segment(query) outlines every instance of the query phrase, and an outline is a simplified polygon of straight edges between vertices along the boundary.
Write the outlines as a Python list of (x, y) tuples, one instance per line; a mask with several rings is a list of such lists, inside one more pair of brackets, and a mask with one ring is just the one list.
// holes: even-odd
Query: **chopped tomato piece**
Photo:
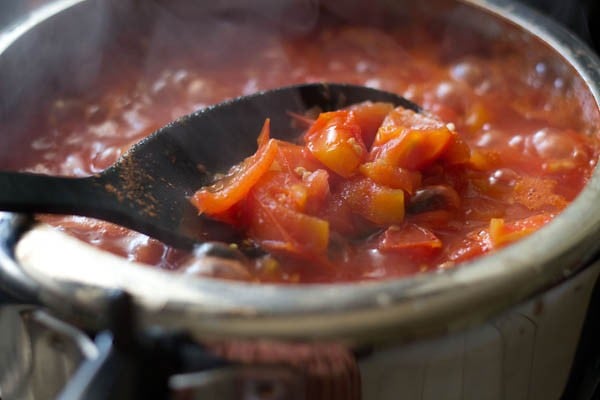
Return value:
[(551, 215), (543, 214), (538, 214), (527, 218), (511, 222), (507, 222), (503, 219), (499, 218), (493, 218), (490, 222), (489, 233), (490, 241), (494, 247), (501, 247), (505, 245), (516, 241), (538, 230), (553, 218)]
[(272, 170), (265, 173), (252, 189), (249, 195), (263, 202), (269, 203), (274, 202), (285, 207), (298, 211), (303, 212), (307, 201), (308, 191), (301, 178), (294, 174), (281, 171), (276, 171)]
[(302, 180), (307, 189), (307, 200), (306, 211), (312, 214), (316, 214), (323, 209), (325, 203), (330, 197), (329, 175), (327, 171), (321, 169), (310, 173), (303, 174)]
[(368, 101), (354, 105), (349, 108), (361, 129), (362, 138), (364, 143), (367, 148), (370, 148), (374, 140), (376, 134), (379, 128), (382, 124), (385, 118), (394, 108), (391, 103), (377, 102), (372, 102)]
[(288, 209), (283, 206), (257, 202), (253, 207), (250, 216), (249, 232), (260, 245), (269, 250), (287, 252), (307, 256), (323, 254), (326, 250), (329, 240), (329, 223), (325, 220)]
[(274, 160), (277, 154), (277, 141), (269, 138), (269, 120), (267, 120), (264, 125), (258, 140), (259, 144), (259, 148), (255, 154), (245, 159), (242, 163), (235, 166), (230, 170), (226, 176), (220, 179), (211, 186), (203, 187), (194, 194), (191, 200), (194, 206), (198, 209), (199, 213), (214, 214), (222, 213), (244, 198), (255, 184), (270, 167)]
[(363, 226), (360, 226), (360, 221), (356, 221), (355, 216), (346, 201), (342, 192), (332, 193), (331, 199), (326, 205), (325, 209), (317, 215), (330, 222), (331, 229), (336, 232), (346, 237), (357, 237), (361, 235)]
[(442, 242), (434, 233), (429, 230), (414, 224), (407, 224), (400, 226), (391, 226), (382, 234), (381, 239), (378, 245), (380, 251), (413, 252), (422, 256), (433, 255), (438, 253), (442, 246)]
[(450, 165), (465, 164), (469, 161), (471, 157), (471, 153), (470, 148), (465, 141), (464, 142), (456, 132), (452, 132), (452, 134), (446, 150), (442, 157), (444, 163)]
[(321, 114), (317, 120), (305, 135), (305, 140), (310, 151), (317, 159), (327, 167), (339, 175), (345, 178), (352, 176), (356, 171), (359, 166), (367, 157), (367, 151), (361, 135), (361, 129), (356, 120), (354, 114), (347, 110), (331, 112)]
[(270, 119), (267, 118), (264, 123), (257, 139), (257, 143), (259, 147), (259, 148), (267, 144), (267, 143), (270, 139)]
[(402, 223), (405, 214), (404, 195), (404, 191), (400, 189), (394, 189), (383, 186), (367, 178), (359, 178), (347, 183), (344, 189), (344, 197), (351, 210), (377, 225), (382, 226)]
[(210, 218), (229, 224), (237, 228), (241, 228), (245, 227), (247, 222), (245, 216), (243, 212), (243, 201), (235, 204), (229, 208), (223, 211), (216, 213), (210, 214)]
[[(322, 219), (308, 215), (302, 212), (306, 198), (302, 201), (297, 200), (307, 195), (308, 190), (293, 176), (283, 172), (271, 171), (262, 177), (249, 194), (245, 210), (249, 220), (249, 233), (258, 243), (269, 250), (290, 252), (301, 255), (322, 254), (327, 248), (329, 240), (329, 223)], [(289, 182), (298, 182), (291, 186)]]
[(452, 133), (443, 122), (421, 114), (416, 113), (411, 110), (401, 108), (397, 108), (388, 114), (377, 134), (371, 150), (371, 160), (381, 159), (390, 165), (411, 169), (421, 169), (432, 163), (442, 155), (447, 148), (452, 138)]
[(322, 163), (318, 161), (306, 147), (283, 141), (278, 141), (278, 153), (275, 161), (277, 168), (290, 173), (311, 172), (324, 167)]
[(448, 259), (453, 262), (457, 263), (467, 261), (476, 257), (478, 257), (492, 250), (492, 246), (488, 229), (481, 229), (469, 233), (461, 240), (455, 243), (448, 248)]
[(418, 171), (414, 171), (403, 168), (390, 165), (382, 161), (366, 162), (360, 166), (360, 172), (367, 177), (379, 184), (385, 186), (395, 189), (402, 189), (410, 194), (414, 193), (416, 189), (421, 183), (421, 173)]

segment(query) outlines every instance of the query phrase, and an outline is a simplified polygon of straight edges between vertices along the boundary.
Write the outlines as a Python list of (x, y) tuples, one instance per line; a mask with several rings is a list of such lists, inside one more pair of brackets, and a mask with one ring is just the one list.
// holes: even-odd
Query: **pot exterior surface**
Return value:
[(364, 399), (383, 400), (397, 399), (400, 393), (405, 399), (434, 400), (456, 400), (475, 399), (504, 400), (544, 400), (561, 398), (568, 380), (590, 299), (600, 273), (600, 261), (572, 279), (474, 328), (438, 339), (416, 343), (375, 353), (360, 363)]
[[(439, 338), (405, 345), (379, 348), (358, 360), (363, 400), (396, 400), (399, 395), (409, 400), (538, 400), (559, 399), (565, 389), (590, 297), (600, 274), (600, 262), (598, 262), (568, 281), (476, 327)], [(0, 306), (0, 323), (4, 333), (0, 339), (0, 353), (4, 355), (0, 368), (0, 395), (16, 400), (33, 400), (54, 397), (60, 392), (84, 360), (98, 358), (99, 350), (83, 333), (32, 307), (13, 305)], [(186, 394), (193, 394), (200, 398), (238, 399), (239, 392), (232, 389), (241, 377), (250, 381), (257, 377), (256, 366), (245, 369), (226, 369), (176, 376), (173, 381), (186, 381)], [(293, 375), (280, 368), (267, 367), (262, 373), (278, 382), (293, 382)], [(302, 385), (290, 386), (296, 391), (302, 389)]]

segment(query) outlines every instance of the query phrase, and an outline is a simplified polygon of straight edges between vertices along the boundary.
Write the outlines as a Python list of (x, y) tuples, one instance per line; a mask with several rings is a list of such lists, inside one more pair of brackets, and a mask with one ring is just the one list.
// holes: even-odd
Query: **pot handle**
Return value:
[(156, 399), (188, 399), (251, 400), (260, 399), (267, 395), (273, 400), (304, 400), (304, 383), (303, 376), (290, 368), (254, 365), (250, 366), (237, 365), (211, 353), (184, 334), (163, 332), (158, 330), (136, 333), (132, 299), (128, 294), (118, 290), (108, 301), (109, 330), (99, 333), (94, 339), (99, 355), (82, 363), (71, 380), (57, 398), (61, 400)]

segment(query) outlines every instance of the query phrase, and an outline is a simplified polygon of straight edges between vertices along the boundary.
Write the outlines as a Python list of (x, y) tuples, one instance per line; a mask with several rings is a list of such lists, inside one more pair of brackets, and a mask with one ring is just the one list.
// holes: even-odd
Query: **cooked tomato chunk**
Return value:
[(443, 122), (417, 113), (411, 110), (399, 108), (390, 112), (379, 129), (373, 144), (370, 155), (372, 160), (380, 160), (390, 165), (416, 170), (425, 167), (437, 159), (447, 148), (451, 141), (453, 134)]
[(267, 120), (259, 137), (259, 147), (257, 152), (253, 155), (245, 159), (242, 163), (231, 168), (227, 175), (219, 180), (214, 184), (210, 186), (202, 188), (196, 192), (192, 198), (192, 202), (196, 207), (200, 213), (217, 214), (227, 210), (246, 196), (252, 187), (270, 167), (274, 160), (277, 154), (277, 142), (269, 138), (269, 121)]
[(490, 241), (494, 247), (500, 247), (518, 240), (534, 232), (547, 223), (552, 219), (551, 215), (541, 214), (514, 221), (508, 222), (500, 218), (493, 218), (490, 222), (489, 233)]
[(401, 252), (405, 254), (411, 254), (427, 258), (438, 253), (442, 247), (442, 241), (431, 231), (417, 225), (411, 224), (405, 224), (401, 226), (392, 225), (383, 234), (378, 245), (379, 250), (388, 251)]
[(245, 211), (248, 216), (248, 232), (250, 236), (266, 249), (277, 251), (284, 251), (301, 255), (308, 255), (321, 254), (326, 250), (329, 239), (329, 225), (327, 221), (303, 213), (306, 207), (309, 190), (302, 183), (299, 179), (292, 175), (284, 172), (271, 171), (264, 175), (251, 191), (246, 202)]
[(366, 159), (367, 154), (367, 150), (363, 141), (361, 128), (353, 112), (345, 110), (340, 111), (330, 112), (321, 114), (317, 120), (305, 135), (305, 140), (310, 151), (317, 159), (330, 169), (339, 175), (345, 178), (352, 176), (356, 171), (361, 163)]
[(343, 184), (343, 196), (345, 201), (349, 206), (352, 211), (379, 226), (384, 226), (401, 223), (403, 221), (405, 213), (404, 198), (404, 191), (383, 186), (367, 178), (359, 178)]
[(353, 115), (357, 124), (360, 126), (362, 139), (367, 148), (370, 148), (372, 145), (378, 130), (386, 116), (392, 111), (393, 107), (392, 103), (372, 102), (369, 101), (351, 106), (349, 109)]

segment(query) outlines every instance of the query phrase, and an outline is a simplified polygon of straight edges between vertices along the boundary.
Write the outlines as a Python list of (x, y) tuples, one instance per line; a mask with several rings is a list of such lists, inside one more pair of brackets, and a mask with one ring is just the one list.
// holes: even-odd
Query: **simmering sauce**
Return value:
[[(246, 24), (214, 30), (212, 39), (199, 43), (202, 57), (176, 58), (145, 70), (123, 68), (95, 91), (84, 96), (60, 95), (40, 118), (39, 133), (24, 156), (12, 163), (21, 169), (52, 174), (84, 176), (105, 170), (132, 144), (174, 118), (231, 97), (295, 83), (323, 81), (355, 83), (396, 92), (423, 106), (430, 114), (452, 128), (470, 148), (469, 158), (458, 168), (435, 163), (424, 166), (418, 188), (426, 191), (406, 190), (406, 201), (425, 207), (382, 230), (369, 229), (336, 239), (355, 215), (346, 215), (337, 222), (335, 233), (328, 241), (327, 263), (312, 262), (304, 258), (260, 253), (248, 263), (207, 270), (194, 262), (194, 256), (168, 247), (151, 238), (104, 222), (74, 216), (45, 216), (41, 219), (89, 243), (135, 261), (174, 271), (256, 282), (338, 282), (383, 279), (448, 268), (493, 251), (536, 230), (560, 213), (582, 190), (596, 165), (598, 154), (597, 114), (588, 112), (584, 103), (589, 96), (582, 82), (533, 43), (524, 42), (514, 46), (500, 39), (486, 40), (460, 28), (438, 29), (408, 24), (383, 28), (323, 22), (304, 35), (273, 36), (267, 28)], [(427, 208), (433, 197), (446, 203), (441, 207)]]

